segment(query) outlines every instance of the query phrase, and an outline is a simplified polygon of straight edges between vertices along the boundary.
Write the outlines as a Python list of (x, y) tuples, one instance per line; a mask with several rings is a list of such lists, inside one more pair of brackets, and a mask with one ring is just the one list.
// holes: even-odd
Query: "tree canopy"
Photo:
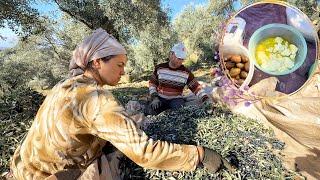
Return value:
[[(6, 25), (11, 29), (18, 34), (25, 36), (23, 37), (33, 34), (37, 33), (45, 28), (41, 25), (42, 20), (37, 10), (37, 9), (31, 7), (30, 4), (35, 1), (29, 0), (1, 0), (0, 3), (0, 28), (2, 28), (6, 26)], [(19, 31), (19, 28), (21, 28), (21, 31)]]

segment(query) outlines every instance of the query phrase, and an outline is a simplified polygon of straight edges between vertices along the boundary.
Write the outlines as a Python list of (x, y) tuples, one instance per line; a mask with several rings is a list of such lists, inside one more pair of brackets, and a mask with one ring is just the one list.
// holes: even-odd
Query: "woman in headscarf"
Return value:
[[(126, 50), (117, 40), (102, 29), (97, 29), (78, 46), (73, 53), (73, 57), (70, 63), (70, 71), (71, 77), (57, 84), (48, 95), (41, 106), (27, 135), (20, 146), (16, 150), (12, 159), (11, 168), (15, 179), (42, 179), (49, 178), (58, 179), (62, 178), (69, 179), (121, 179), (120, 172), (117, 168), (119, 151), (141, 166), (146, 168), (170, 170), (181, 170), (190, 171), (195, 169), (200, 163), (213, 172), (224, 166), (231, 167), (221, 156), (214, 151), (206, 148), (189, 145), (183, 145), (171, 143), (164, 141), (155, 141), (147, 136), (143, 131), (139, 129), (137, 123), (126, 113), (124, 108), (118, 103), (112, 95), (103, 85), (116, 85), (124, 73), (124, 67), (127, 63)], [(102, 149), (112, 150), (112, 144), (118, 151), (108, 154), (104, 154)]]

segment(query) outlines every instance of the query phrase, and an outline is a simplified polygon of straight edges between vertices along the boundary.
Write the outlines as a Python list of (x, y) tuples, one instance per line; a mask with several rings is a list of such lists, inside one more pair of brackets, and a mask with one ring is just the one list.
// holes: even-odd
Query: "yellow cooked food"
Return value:
[(273, 72), (277, 73), (289, 70), (294, 66), (295, 62), (295, 58), (298, 51), (298, 49), (294, 44), (290, 44), (289, 42), (284, 39), (280, 37), (271, 37), (264, 40), (257, 45), (255, 54), (257, 63), (261, 66), (261, 68), (271, 72)]

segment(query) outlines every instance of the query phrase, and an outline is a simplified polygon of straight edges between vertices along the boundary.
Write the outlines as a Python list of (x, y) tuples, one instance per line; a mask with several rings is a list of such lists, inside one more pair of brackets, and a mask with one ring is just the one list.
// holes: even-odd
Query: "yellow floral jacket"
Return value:
[(147, 136), (143, 131), (139, 129), (135, 121), (130, 118), (123, 107), (118, 103), (110, 92), (105, 88), (100, 86), (92, 79), (82, 75), (65, 80), (57, 84), (48, 95), (39, 109), (34, 121), (26, 137), (23, 142), (16, 150), (12, 159), (11, 168), (16, 179), (43, 179), (61, 170), (71, 168), (75, 168), (85, 169), (96, 158), (102, 154), (102, 148), (108, 140), (109, 142), (124, 154), (139, 165), (146, 168), (172, 170), (194, 170), (198, 162), (198, 154), (196, 146), (188, 145), (182, 145), (161, 141), (155, 141)]

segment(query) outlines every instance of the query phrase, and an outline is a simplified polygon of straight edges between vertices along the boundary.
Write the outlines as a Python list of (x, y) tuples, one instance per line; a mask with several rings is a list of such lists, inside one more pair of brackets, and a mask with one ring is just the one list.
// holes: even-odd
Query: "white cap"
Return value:
[(172, 47), (171, 51), (174, 52), (176, 57), (182, 59), (186, 59), (187, 53), (186, 54), (186, 49), (183, 43), (180, 42), (176, 44)]

